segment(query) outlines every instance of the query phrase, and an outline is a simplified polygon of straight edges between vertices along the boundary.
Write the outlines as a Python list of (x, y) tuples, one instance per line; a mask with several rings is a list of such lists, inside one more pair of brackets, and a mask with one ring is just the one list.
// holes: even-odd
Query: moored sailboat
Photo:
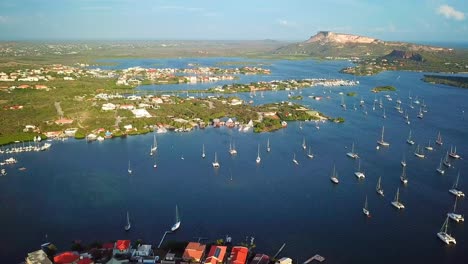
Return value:
[(178, 207), (176, 204), (175, 213), (175, 224), (171, 227), (171, 231), (173, 232), (180, 228), (181, 222), (179, 215)]
[(417, 145), (416, 151), (414, 153), (415, 156), (422, 159), (425, 158), (425, 155), (422, 148), (421, 149), (419, 145)]
[(382, 126), (381, 139), (377, 141), (378, 144), (382, 146), (388, 147), (390, 145), (389, 143), (384, 141), (384, 126)]
[(294, 164), (299, 165), (298, 161), (296, 160), (296, 156), (294, 152), (293, 156), (293, 160), (292, 160)]
[(269, 137), (267, 140), (267, 152), (270, 152), (271, 151)]
[(460, 159), (461, 157), (461, 156), (457, 154), (457, 150), (456, 145), (453, 150), (451, 145), (451, 149), (449, 155), (450, 157), (456, 159)]
[(438, 135), (436, 140), (436, 144), (441, 145), (443, 144), (442, 138), (439, 130)]
[(128, 171), (127, 169), (128, 173), (128, 174), (132, 174), (132, 170), (130, 165), (130, 161), (129, 159), (128, 166)]
[(458, 189), (458, 185), (460, 173), (458, 173), (456, 180), (451, 189), (449, 189), (449, 192), (458, 197), (464, 197), (465, 195), (462, 191)]
[(338, 174), (336, 171), (335, 164), (333, 167), (333, 171), (331, 176), (330, 179), (334, 184), (338, 184), (339, 183)]
[(257, 165), (258, 164), (261, 162), (260, 153), (259, 155), (260, 151), (259, 153), (260, 146), (258, 143), (258, 152), (256, 160)]
[(402, 173), (400, 177), (401, 182), (406, 185), (408, 182), (408, 178), (406, 174), (406, 167), (403, 167), (402, 169)]
[(215, 168), (219, 168), (220, 166), (220, 165), (217, 159), (217, 154), (215, 151), (215, 158), (213, 163), (212, 164), (213, 167)]
[(311, 151), (311, 146), (309, 146), (308, 152), (307, 156), (311, 159), (315, 157), (314, 156)]
[(204, 158), (206, 157), (204, 143), (202, 146), (202, 153), (201, 157)]
[(439, 174), (443, 175), (445, 172), (442, 167), (443, 161), (442, 157), (440, 160), (439, 166), (436, 170)]
[(357, 178), (359, 179), (363, 179), (365, 178), (365, 174), (361, 171), (361, 160), (359, 160), (358, 165), (358, 170), (354, 173)]
[(346, 155), (351, 158), (355, 159), (359, 158), (358, 154), (354, 152), (354, 143), (353, 141), (351, 152), (348, 152)]
[(404, 209), (405, 207), (399, 200), (399, 188), (397, 188), (397, 190), (394, 201), (391, 202), (391, 203), (395, 208), (400, 209)]
[(367, 194), (366, 196), (364, 206), (362, 209), (362, 210), (365, 216), (366, 215), (368, 217), (370, 217), (370, 213), (368, 209), (368, 203)]
[(127, 222), (124, 228), (126, 230), (124, 231), (129, 231), (131, 227), (130, 219), (128, 210), (127, 212), (127, 216), (126, 218)]
[(384, 191), (382, 187), (381, 186), (381, 177), (379, 176), (376, 188), (376, 191), (379, 195), (384, 196)]
[(437, 234), (437, 235), (442, 241), (448, 245), (452, 243), (455, 244), (456, 244), (456, 242), (455, 238), (451, 236), (452, 235), (448, 233), (448, 222), (449, 218), (448, 215), (442, 226), (440, 230)]
[(454, 201), (453, 211), (451, 213), (447, 213), (447, 216), (457, 222), (464, 222), (464, 218), (463, 215), (459, 214), (456, 213), (456, 209), (458, 197), (455, 197), (455, 203)]
[(410, 129), (408, 139), (405, 141), (409, 144), (412, 145), (416, 144), (415, 143), (412, 139), (411, 135), (412, 133)]

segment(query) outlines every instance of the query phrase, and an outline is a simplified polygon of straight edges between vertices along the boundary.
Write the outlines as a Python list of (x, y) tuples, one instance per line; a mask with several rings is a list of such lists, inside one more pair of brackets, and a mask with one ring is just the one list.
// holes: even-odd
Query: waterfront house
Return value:
[(285, 257), (282, 258), (276, 261), (276, 264), (292, 264), (292, 259)]
[(44, 133), (47, 138), (54, 138), (58, 137), (62, 135), (62, 131), (49, 131)]
[(49, 259), (47, 256), (47, 254), (41, 249), (30, 253), (29, 252), (25, 260), (25, 263), (28, 264), (53, 264)]
[(122, 254), (126, 254), (130, 252), (130, 240), (117, 240), (115, 243), (113, 252), (114, 256), (116, 253)]
[(207, 246), (200, 243), (194, 242), (190, 242), (185, 249), (182, 258), (185, 261), (191, 262), (189, 261), (200, 262), (201, 259), (204, 253), (206, 247)]
[(228, 264), (245, 264), (247, 257), (247, 256), (249, 252), (248, 248), (240, 246), (236, 246), (232, 248), (230, 256), (228, 262)]
[(54, 256), (54, 263), (57, 264), (77, 264), (78, 261), (80, 257), (77, 253), (69, 251), (67, 251)]
[(254, 258), (251, 260), (249, 264), (268, 264), (270, 260), (269, 256), (264, 254), (256, 254)]
[(136, 256), (141, 256), (145, 257), (153, 255), (153, 251), (151, 247), (151, 245), (140, 245), (137, 249), (134, 254)]
[(133, 114), (134, 114), (136, 118), (151, 117), (151, 114), (145, 109), (135, 109), (131, 110)]
[(207, 264), (209, 263), (214, 264), (220, 263), (224, 262), (224, 260), (226, 252), (227, 247), (225, 246), (221, 246), (213, 245), (211, 247), (206, 259), (205, 259), (204, 263)]
[(69, 128), (65, 130), (64, 129), (64, 133), (66, 136), (73, 137), (74, 137), (78, 129), (79, 128)]

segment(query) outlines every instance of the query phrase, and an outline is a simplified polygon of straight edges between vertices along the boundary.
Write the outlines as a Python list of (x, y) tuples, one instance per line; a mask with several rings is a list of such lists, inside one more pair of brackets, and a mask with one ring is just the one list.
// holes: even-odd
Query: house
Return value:
[(230, 105), (233, 106), (242, 105), (243, 103), (243, 101), (235, 98), (231, 100)]
[(67, 76), (63, 77), (64, 80), (70, 81), (74, 80), (74, 78)]
[(196, 242), (190, 242), (185, 249), (182, 258), (183, 260), (188, 261), (200, 262), (201, 259), (204, 253), (206, 247), (207, 246)]
[(153, 249), (152, 251), (151, 245), (140, 245), (135, 252), (134, 256), (151, 256), (153, 253)]
[(213, 264), (222, 263), (224, 260), (226, 252), (227, 247), (225, 246), (221, 246), (213, 245), (211, 247), (207, 257), (204, 262), (205, 264), (209, 263)]
[(78, 128), (69, 128), (65, 130), (64, 133), (67, 136), (71, 137), (75, 136), (76, 132), (77, 132)]
[(130, 104), (122, 104), (124, 105), (120, 105), (119, 108), (119, 109), (132, 110), (135, 108), (134, 105)]
[(134, 114), (136, 118), (149, 117), (151, 117), (151, 114), (145, 109), (135, 109), (131, 110), (133, 114)]
[(77, 253), (69, 251), (67, 251), (54, 256), (54, 263), (57, 264), (77, 264), (78, 261), (80, 257)]
[(35, 85), (35, 89), (47, 89), (49, 88), (45, 85)]
[(282, 258), (276, 261), (276, 264), (292, 264), (292, 259), (285, 257)]
[(44, 133), (47, 138), (54, 138), (58, 137), (62, 135), (62, 131), (48, 131), (50, 132), (46, 132)]
[(54, 122), (58, 125), (62, 125), (71, 124), (74, 122), (72, 121), (74, 120), (65, 118), (61, 118), (57, 120)]
[(40, 250), (39, 250), (29, 253), (25, 260), (25, 263), (28, 264), (53, 264), (49, 259), (44, 251), (42, 249)]
[(264, 254), (256, 254), (254, 258), (251, 260), (249, 264), (268, 264), (270, 260), (269, 256)]
[(116, 109), (116, 105), (112, 103), (105, 103), (107, 104), (103, 104), (101, 108), (101, 110), (106, 111), (111, 111)]
[(249, 252), (248, 248), (240, 246), (236, 246), (232, 248), (231, 254), (228, 261), (228, 264), (245, 264), (247, 257), (247, 256)]
[(116, 254), (116, 253), (125, 254), (129, 253), (130, 249), (130, 240), (118, 240), (115, 242), (114, 249), (113, 253)]

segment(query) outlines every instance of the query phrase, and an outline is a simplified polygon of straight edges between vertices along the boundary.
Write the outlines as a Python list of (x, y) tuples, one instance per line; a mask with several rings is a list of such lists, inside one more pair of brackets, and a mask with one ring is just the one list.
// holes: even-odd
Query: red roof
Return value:
[(211, 247), (208, 256), (205, 261), (205, 263), (210, 263), (215, 264), (219, 262), (223, 262), (226, 252), (227, 247), (225, 246), (218, 246), (214, 245), (212, 246)]
[(130, 244), (130, 240), (118, 240), (116, 243), (116, 244), (115, 248), (121, 251), (127, 250), (129, 248)]
[(237, 247), (233, 247), (231, 253), (231, 263), (234, 264), (244, 264), (246, 261), (248, 253), (248, 249), (245, 247), (235, 246)]
[(102, 246), (103, 249), (113, 249), (114, 247), (114, 243), (104, 243)]
[(79, 255), (73, 252), (69, 251), (56, 255), (54, 258), (54, 263), (59, 264), (63, 264), (72, 263), (77, 260), (79, 259)]
[(80, 259), (77, 264), (90, 264), (94, 263), (92, 259), (88, 258), (82, 258), (84, 259)]

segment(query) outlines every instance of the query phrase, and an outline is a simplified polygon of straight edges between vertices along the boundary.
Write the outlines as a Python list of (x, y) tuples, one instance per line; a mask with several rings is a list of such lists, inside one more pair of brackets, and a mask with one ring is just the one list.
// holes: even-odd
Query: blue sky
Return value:
[(321, 30), (364, 35), (387, 40), (457, 42), (468, 42), (468, 1), (464, 0), (324, 0), (198, 0), (194, 1), (168, 0), (0, 0), (0, 40), (45, 39), (219, 39), (225, 40), (250, 39), (304, 40)]

